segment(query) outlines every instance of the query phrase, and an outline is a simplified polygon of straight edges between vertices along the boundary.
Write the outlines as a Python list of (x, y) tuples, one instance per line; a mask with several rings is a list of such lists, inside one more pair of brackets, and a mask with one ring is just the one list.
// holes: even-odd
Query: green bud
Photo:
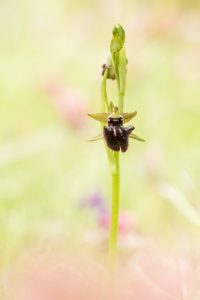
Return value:
[(127, 64), (126, 52), (124, 47), (119, 51), (118, 62), (118, 71), (119, 75), (120, 89), (120, 93), (124, 95), (125, 93), (126, 80)]
[(116, 24), (118, 25), (114, 26), (113, 31), (113, 36), (117, 37), (121, 42), (123, 45), (125, 41), (125, 32), (123, 28), (120, 24)]
[(110, 46), (111, 53), (113, 54), (118, 51), (123, 47), (125, 40), (125, 32), (123, 28), (120, 24), (118, 24), (114, 26), (113, 31), (112, 30), (113, 35)]

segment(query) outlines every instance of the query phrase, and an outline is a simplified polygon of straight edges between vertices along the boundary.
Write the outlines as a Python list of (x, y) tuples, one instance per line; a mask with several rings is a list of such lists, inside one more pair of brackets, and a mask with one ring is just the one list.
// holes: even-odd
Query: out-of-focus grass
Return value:
[[(78, 240), (88, 231), (96, 226), (95, 217), (88, 211), (79, 209), (79, 201), (93, 191), (100, 190), (110, 199), (110, 181), (103, 143), (87, 144), (86, 140), (98, 131), (96, 123), (88, 120), (81, 130), (72, 129), (57, 114), (44, 88), (45, 82), (52, 79), (65, 84), (68, 89), (82, 91), (87, 99), (90, 111), (98, 111), (100, 95), (101, 66), (107, 56), (112, 27), (117, 21), (123, 25), (127, 33), (126, 47), (129, 60), (127, 90), (125, 107), (127, 111), (138, 109), (138, 115), (134, 122), (137, 133), (146, 139), (146, 144), (130, 142), (130, 148), (126, 155), (121, 155), (122, 189), (121, 207), (129, 210), (137, 217), (140, 228), (149, 234), (170, 234), (181, 229), (194, 235), (198, 234), (199, 228), (171, 203), (166, 191), (166, 197), (159, 193), (159, 185), (164, 182), (176, 187), (187, 201), (196, 201), (198, 206), (200, 167), (198, 163), (199, 152), (200, 80), (199, 66), (200, 32), (200, 12), (197, 7), (188, 7), (187, 3), (177, 2), (168, 6), (156, 2), (151, 6), (145, 2), (132, 5), (132, 1), (96, 1), (83, 1), (73, 2), (38, 0), (34, 1), (8, 1), (1, 4), (0, 103), (1, 110), (0, 125), (0, 254), (1, 265), (6, 266), (25, 246), (42, 241), (60, 238), (69, 246)], [(187, 181), (192, 181), (195, 189), (188, 190)], [(110, 93), (114, 96), (111, 82)], [(187, 174), (185, 183), (182, 174)]]

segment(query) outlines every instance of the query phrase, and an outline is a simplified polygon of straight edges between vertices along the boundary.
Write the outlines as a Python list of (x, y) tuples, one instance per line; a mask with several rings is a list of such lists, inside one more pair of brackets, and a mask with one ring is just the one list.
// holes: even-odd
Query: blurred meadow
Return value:
[[(96, 1), (86, 0), (81, 1), (45, 0), (10, 0), (0, 2), (0, 160), (0, 273), (4, 274), (23, 254), (33, 250), (41, 252), (63, 249), (68, 253), (84, 253), (100, 257), (106, 257), (111, 199), (111, 181), (105, 149), (102, 141), (91, 143), (85, 142), (99, 132), (99, 125), (87, 117), (87, 112), (98, 112), (100, 103), (101, 65), (107, 61), (113, 25), (120, 22), (126, 31), (126, 45), (128, 61), (127, 88), (125, 99), (125, 112), (137, 110), (138, 114), (133, 123), (136, 128), (135, 133), (147, 139), (144, 144), (131, 141), (128, 152), (121, 155), (121, 232), (119, 240), (119, 252), (125, 257), (130, 256), (138, 249), (155, 242), (161, 247), (195, 253), (200, 250), (200, 193), (199, 178), (200, 174), (199, 153), (200, 129), (200, 1), (162, 1), (100, 0)], [(109, 99), (116, 101), (115, 82), (109, 82)], [(5, 277), (1, 281), (4, 288)]]

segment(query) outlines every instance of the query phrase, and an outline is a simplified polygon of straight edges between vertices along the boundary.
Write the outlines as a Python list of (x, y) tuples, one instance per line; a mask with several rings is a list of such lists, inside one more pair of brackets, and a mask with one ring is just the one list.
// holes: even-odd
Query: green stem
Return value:
[[(109, 107), (107, 93), (107, 84), (106, 86), (107, 74), (108, 70), (106, 70), (104, 74), (101, 86), (101, 99), (100, 110), (102, 113), (106, 111), (107, 112), (109, 111)], [(111, 175), (114, 172), (116, 172), (116, 166), (114, 156), (112, 151), (105, 145), (108, 158), (110, 168), (111, 172)], [(101, 130), (105, 124), (103, 123), (101, 123)]]
[(115, 169), (116, 171), (112, 173), (112, 203), (111, 224), (110, 228), (109, 249), (109, 263), (112, 273), (115, 272), (116, 265), (117, 249), (118, 226), (119, 209), (120, 189), (120, 179), (119, 158), (119, 153), (117, 152), (113, 152), (114, 157), (115, 161)]
[(119, 100), (118, 101), (119, 105), (118, 103), (119, 112), (122, 113), (123, 111), (124, 96), (124, 93), (119, 92)]
[(107, 74), (108, 70), (105, 70), (105, 71), (102, 82), (101, 87), (101, 105), (100, 110), (101, 112), (105, 112), (105, 107), (107, 112), (109, 107), (108, 103), (107, 92), (106, 86)]
[[(119, 203), (119, 189), (120, 185), (119, 174), (119, 152), (115, 152), (111, 151), (106, 145), (106, 149), (108, 157), (111, 172), (112, 178), (112, 204), (111, 225), (110, 229), (109, 250), (109, 263), (112, 275), (114, 271), (116, 264), (117, 243), (118, 231), (118, 225)], [(106, 84), (107, 74), (107, 70), (106, 70), (103, 77), (101, 88), (101, 112), (105, 112), (105, 108), (108, 112), (108, 106), (107, 89)], [(101, 127), (105, 126), (103, 125), (105, 124), (101, 123)], [(112, 279), (114, 277), (111, 275)]]
[[(112, 179), (112, 202), (111, 223), (110, 227), (109, 248), (109, 262), (110, 270), (109, 274), (110, 278), (109, 283), (110, 281), (111, 287), (114, 283), (115, 274), (117, 255), (117, 250), (118, 228), (119, 209), (120, 195), (120, 177), (119, 156), (119, 152), (112, 151), (106, 147), (108, 157), (111, 171)], [(113, 30), (113, 36), (110, 47), (112, 59), (112, 65), (114, 69), (118, 90), (118, 104), (119, 112), (123, 114), (123, 106), (125, 90), (126, 80), (126, 66), (127, 62), (125, 49), (123, 46), (125, 38), (125, 34), (123, 29), (120, 25), (116, 25)], [(101, 90), (102, 92), (101, 112), (105, 112), (105, 108), (109, 112), (109, 106), (107, 96), (106, 82), (107, 76), (107, 71), (106, 69), (102, 82)]]

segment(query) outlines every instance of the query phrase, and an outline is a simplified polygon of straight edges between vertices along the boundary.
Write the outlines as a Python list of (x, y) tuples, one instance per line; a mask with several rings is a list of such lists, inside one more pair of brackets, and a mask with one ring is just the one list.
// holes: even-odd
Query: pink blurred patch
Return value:
[(69, 261), (65, 258), (58, 257), (49, 257), (46, 259), (39, 260), (36, 257), (33, 264), (26, 265), (26, 271), (24, 266), (17, 270), (17, 274), (15, 274), (14, 283), (10, 289), (7, 300), (11, 300), (76, 300), (83, 299), (92, 300), (96, 298), (100, 291), (100, 287), (98, 283), (99, 279), (99, 274), (97, 269), (91, 264), (85, 264)]
[(170, 255), (166, 253), (160, 252), (156, 249), (139, 251), (130, 259), (118, 265), (118, 271), (115, 298), (106, 297), (107, 293), (105, 289), (108, 285), (108, 278), (105, 265), (95, 264), (90, 260), (84, 262), (76, 258), (69, 260), (64, 256), (54, 255), (56, 256), (49, 255), (38, 258), (37, 256), (28, 259), (26, 263), (23, 263), (12, 271), (14, 274), (7, 292), (7, 300), (90, 300), (102, 299), (107, 300), (170, 300), (199, 299), (193, 297), (199, 288), (197, 284), (197, 264), (191, 257), (179, 253), (178, 255)]
[[(119, 216), (119, 234), (123, 236), (132, 231), (136, 229), (136, 221), (134, 220), (133, 215), (128, 212), (121, 212)], [(100, 220), (99, 221), (100, 225), (104, 230), (109, 231), (110, 225), (110, 221), (111, 221), (110, 217), (110, 213), (106, 212), (100, 216)]]
[(140, 253), (129, 263), (127, 268), (124, 270), (127, 275), (125, 281), (125, 285), (122, 289), (127, 294), (123, 296), (125, 300), (174, 300), (191, 299), (192, 291), (194, 287), (193, 283), (195, 279), (195, 265), (191, 258), (184, 256), (170, 256), (167, 254), (155, 253), (148, 251), (145, 253)]
[(79, 129), (84, 126), (85, 121), (86, 119), (87, 109), (87, 105), (85, 97), (79, 92), (70, 88), (65, 87), (61, 82), (55, 80), (51, 80), (44, 85), (44, 86), (48, 96), (61, 118), (68, 124), (73, 128), (77, 129), (78, 128)]

